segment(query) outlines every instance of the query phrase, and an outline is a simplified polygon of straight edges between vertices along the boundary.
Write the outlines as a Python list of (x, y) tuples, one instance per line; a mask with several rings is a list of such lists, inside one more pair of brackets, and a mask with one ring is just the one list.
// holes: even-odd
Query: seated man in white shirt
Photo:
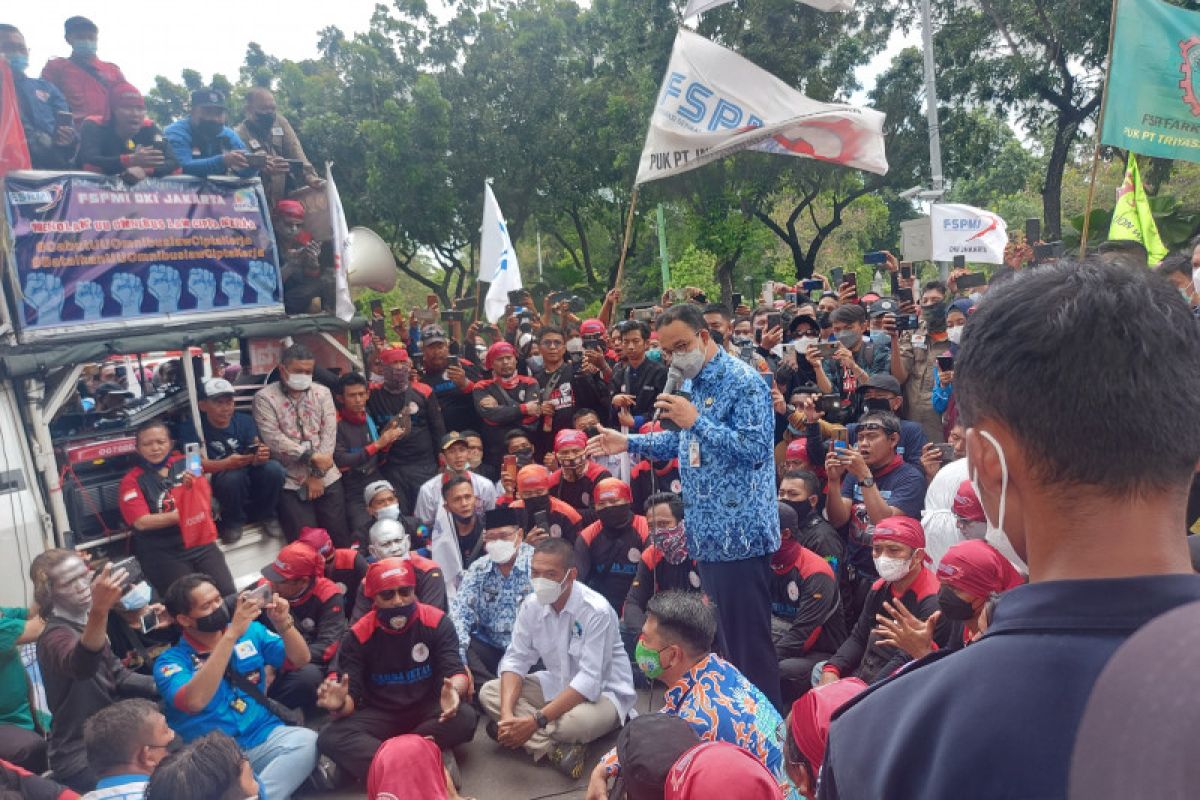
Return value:
[[(488, 682), (480, 689), (479, 702), (491, 719), (486, 732), (507, 748), (523, 747), (537, 761), (545, 757), (563, 773), (576, 780), (583, 774), (587, 744), (622, 725), (636, 700), (631, 666), (620, 638), (617, 615), (603, 596), (576, 580), (573, 545), (562, 539), (548, 538), (538, 544), (531, 559), (531, 573), (534, 593), (526, 598), (519, 609), (510, 644), (499, 664), (500, 678)], [(529, 674), (540, 658), (546, 669)]]
[(488, 511), (495, 508), (498, 492), (495, 483), (470, 469), (471, 451), (467, 437), (457, 431), (445, 434), (440, 444), (444, 466), (442, 471), (424, 483), (419, 490), (413, 514), (419, 521), (432, 528), (442, 507), (442, 486), (455, 476), (465, 476), (471, 480), (480, 511)]

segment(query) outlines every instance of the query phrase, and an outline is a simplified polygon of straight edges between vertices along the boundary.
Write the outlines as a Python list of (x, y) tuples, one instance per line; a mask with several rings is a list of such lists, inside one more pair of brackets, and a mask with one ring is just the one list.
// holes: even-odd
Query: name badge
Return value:
[(911, 337), (911, 343), (914, 348), (921, 349), (926, 349), (926, 337), (923, 335), (915, 335)]
[(284, 134), (283, 128), (280, 126), (276, 126), (271, 129), (272, 136), (283, 136)]
[(252, 641), (240, 641), (235, 647), (235, 652), (239, 658), (246, 659), (257, 655), (257, 649)]
[(697, 468), (701, 466), (701, 453), (699, 441), (694, 439), (689, 443), (688, 452), (688, 458), (689, 466), (693, 468)]

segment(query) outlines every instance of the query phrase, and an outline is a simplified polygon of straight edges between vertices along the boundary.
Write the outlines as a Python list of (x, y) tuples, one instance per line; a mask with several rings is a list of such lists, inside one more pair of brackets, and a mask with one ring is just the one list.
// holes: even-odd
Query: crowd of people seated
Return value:
[[(303, 343), (285, 347), (272, 379), (254, 393), (251, 412), (237, 410), (231, 372), (222, 367), (200, 387), (200, 425), (162, 417), (137, 428), (137, 461), (118, 489), (132, 557), (91, 562), (75, 550), (49, 549), (32, 562), (33, 606), (0, 610), (0, 667), (10, 675), (0, 710), (0, 776), (14, 786), (51, 781), (90, 798), (290, 797), (305, 784), (362, 783), (373, 797), (458, 797), (455, 750), (473, 739), (480, 721), (488, 738), (578, 780), (589, 763), (589, 744), (621, 731), (587, 778), (587, 798), (711, 797), (736, 785), (740, 797), (886, 796), (883, 781), (861, 767), (885, 734), (871, 710), (891, 703), (912, 738), (936, 724), (903, 704), (903, 686), (939, 697), (920, 677), (944, 673), (970, 687), (955, 666), (1029, 632), (1006, 614), (1034, 571), (1025, 557), (1065, 547), (1036, 526), (1061, 486), (1113, 486), (1144, 500), (1148, 474), (1162, 480), (1179, 515), (1198, 453), (1148, 433), (1176, 470), (1136, 459), (1106, 476), (1105, 458), (1071, 471), (1063, 467), (1065, 431), (1086, 431), (1086, 452), (1117, 453), (1122, 439), (1093, 421), (1126, 410), (1100, 388), (1062, 414), (1040, 444), (1023, 443), (1008, 413), (1021, 404), (983, 370), (1029, 371), (1028, 398), (1089, 389), (1054, 383), (1061, 347), (1085, 366), (1171, 328), (1178, 348), (1197, 350), (1191, 317), (1166, 319), (1199, 297), (1172, 276), (1192, 273), (1173, 260), (1155, 273), (1121, 258), (1035, 266), (1016, 247), (980, 289), (917, 279), (886, 253), (895, 296), (861, 292), (854, 278), (810, 293), (783, 286), (755, 308), (664, 296), (650, 317), (616, 320), (620, 291), (609, 292), (598, 315), (580, 320), (566, 303), (524, 294), (497, 326), (440, 316), (436, 304), (365, 338), (364, 370), (333, 375)], [(194, 91), (189, 115), (159, 132), (117, 67), (96, 59), (96, 26), (76, 16), (65, 26), (72, 57), (52, 60), (35, 80), (19, 30), (0, 25), (0, 52), (13, 70), (36, 167), (87, 169), (137, 180), (156, 174), (259, 175), (275, 204), (294, 288), (320, 284), (319, 250), (303, 237), (303, 211), (285, 193), (320, 182), (266, 88), (248, 93), (244, 122), (230, 129), (220, 92)], [(675, 393), (711, 406), (721, 375), (753, 375), (755, 392), (714, 401), (749, 408), (761, 400), (775, 461), (752, 467), (771, 475), (769, 521), (745, 519), (747, 549), (767, 547), (768, 579), (738, 588), (770, 613), (736, 626), (714, 599), (718, 542), (689, 516), (681, 456), (658, 443), (680, 423), (672, 410), (659, 419), (670, 374), (699, 359)], [(256, 523), (279, 547), (253, 586), (238, 588), (222, 553)], [(1088, 302), (1102, 307), (1120, 292), (1152, 301), (1141, 314), (1162, 317), (1154, 332), (1091, 324)], [(17, 651), (34, 641), (49, 715), (29, 703)], [(114, 364), (100, 364), (85, 380), (96, 407), (124, 391)], [(1191, 384), (1133, 375), (1165, 405)], [(1080, 318), (1048, 343), (1029, 322), (1056, 314)], [(662, 713), (636, 717), (637, 690), (664, 685)], [(1148, 569), (1177, 561), (1184, 533), (1173, 546), (1164, 532), (1162, 560), (1120, 552)], [(1099, 552), (1062, 574), (1114, 578)], [(610, 452), (596, 443), (616, 429), (631, 435), (628, 452)], [(296, 291), (296, 308), (320, 309), (323, 289)], [(1066, 773), (1061, 764), (1021, 783), (1023, 790)], [(183, 457), (187, 444), (203, 446), (198, 465)], [(1005, 440), (973, 426), (1008, 426)], [(719, 486), (730, 497), (756, 487)], [(1069, 281), (1080, 296), (1055, 295)]]

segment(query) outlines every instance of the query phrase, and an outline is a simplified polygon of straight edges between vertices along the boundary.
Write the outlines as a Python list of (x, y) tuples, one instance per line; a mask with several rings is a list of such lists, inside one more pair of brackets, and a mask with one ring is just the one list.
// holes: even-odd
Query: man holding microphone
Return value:
[(659, 419), (673, 423), (680, 430), (631, 435), (605, 428), (588, 442), (588, 455), (611, 455), (622, 452), (661, 461), (678, 457), (689, 552), (698, 563), (703, 591), (715, 602), (728, 659), (778, 707), (780, 703), (779, 671), (771, 636), (770, 574), (769, 557), (780, 545), (774, 481), (773, 440), (774, 421), (769, 387), (758, 373), (714, 343), (698, 306), (686, 304), (670, 308), (659, 317), (657, 328), (662, 350), (672, 356), (666, 391), (655, 403)]

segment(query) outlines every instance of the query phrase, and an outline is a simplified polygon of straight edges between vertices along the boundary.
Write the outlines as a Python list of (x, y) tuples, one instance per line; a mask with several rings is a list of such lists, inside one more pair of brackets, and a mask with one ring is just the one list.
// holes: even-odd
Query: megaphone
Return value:
[(346, 268), (348, 285), (351, 289), (366, 288), (385, 293), (393, 289), (397, 281), (397, 267), (395, 259), (386, 242), (372, 230), (364, 227), (354, 227), (349, 232), (347, 240)]

